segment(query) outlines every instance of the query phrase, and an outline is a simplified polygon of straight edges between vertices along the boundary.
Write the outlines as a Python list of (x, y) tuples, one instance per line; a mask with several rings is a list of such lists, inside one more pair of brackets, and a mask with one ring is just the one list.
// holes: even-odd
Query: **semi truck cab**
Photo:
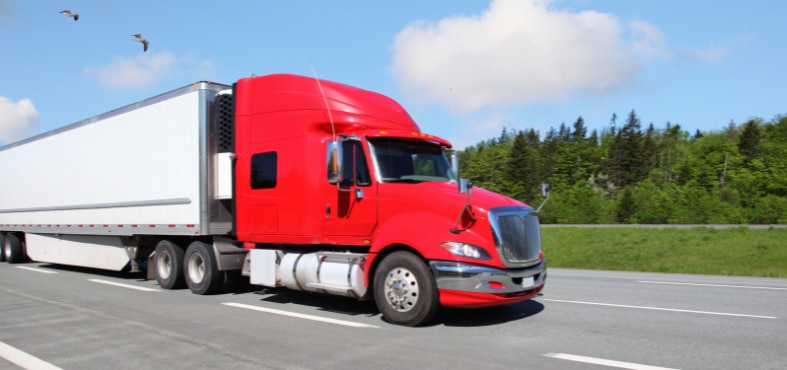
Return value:
[[(238, 215), (245, 215), (237, 224), (238, 239), (248, 242), (250, 265), (266, 276), (256, 276), (254, 268), (246, 272), (258, 284), (347, 295), (363, 299), (375, 299), (385, 318), (398, 324), (416, 325), (432, 318), (439, 306), (480, 307), (519, 302), (534, 297), (543, 287), (546, 277), (546, 262), (542, 252), (538, 218), (534, 208), (499, 194), (468, 186), (458, 179), (445, 153), (452, 147), (445, 139), (423, 133), (402, 106), (385, 96), (346, 85), (291, 75), (276, 75), (240, 80), (236, 85), (236, 199)], [(323, 263), (343, 266), (335, 284), (320, 276)], [(299, 99), (269, 101), (265, 92), (276, 91), (278, 100), (290, 89)]]

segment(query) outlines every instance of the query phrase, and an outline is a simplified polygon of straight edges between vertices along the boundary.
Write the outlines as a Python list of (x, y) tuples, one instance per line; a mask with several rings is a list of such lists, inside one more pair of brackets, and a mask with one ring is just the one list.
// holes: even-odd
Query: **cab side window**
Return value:
[(276, 187), (277, 179), (277, 152), (267, 152), (252, 155), (251, 162), (251, 173), (250, 171), (251, 185), (251, 189), (267, 189)]

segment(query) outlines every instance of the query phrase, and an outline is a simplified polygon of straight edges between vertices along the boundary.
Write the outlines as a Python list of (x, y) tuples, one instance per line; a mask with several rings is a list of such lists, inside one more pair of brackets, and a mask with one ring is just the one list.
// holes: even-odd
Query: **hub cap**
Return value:
[(199, 283), (203, 280), (205, 273), (205, 263), (202, 257), (199, 254), (195, 253), (190, 256), (188, 263), (189, 265), (188, 272), (189, 276), (192, 282)]
[(166, 280), (170, 276), (172, 268), (172, 263), (170, 255), (167, 253), (163, 253), (156, 258), (157, 266), (159, 277)]
[(388, 303), (393, 308), (399, 312), (406, 312), (414, 308), (418, 299), (419, 289), (417, 280), (412, 272), (404, 268), (398, 268), (389, 272), (385, 280), (385, 296)]

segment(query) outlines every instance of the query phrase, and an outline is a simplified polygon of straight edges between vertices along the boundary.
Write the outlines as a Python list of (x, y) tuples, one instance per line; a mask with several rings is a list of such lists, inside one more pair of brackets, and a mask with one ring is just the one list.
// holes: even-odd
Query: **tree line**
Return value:
[(461, 176), (470, 179), (474, 185), (498, 192), (535, 206), (541, 203), (540, 185), (545, 182), (551, 185), (550, 199), (539, 215), (542, 223), (581, 224), (622, 223), (661, 224), (771, 224), (787, 222), (787, 116), (780, 115), (768, 121), (756, 117), (740, 125), (730, 122), (724, 130), (690, 133), (668, 122), (659, 130), (652, 123), (643, 131), (640, 119), (632, 109), (620, 128), (614, 113), (607, 128), (589, 133), (583, 118), (579, 117), (570, 128), (563, 122), (558, 129), (552, 128), (542, 137), (536, 130), (509, 132), (504, 128), (500, 136), (483, 141), (458, 152)]

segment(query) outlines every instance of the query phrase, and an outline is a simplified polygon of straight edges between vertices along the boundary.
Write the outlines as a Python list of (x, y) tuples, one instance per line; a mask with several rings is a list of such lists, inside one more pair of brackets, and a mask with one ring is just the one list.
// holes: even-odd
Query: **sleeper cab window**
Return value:
[(277, 179), (277, 152), (266, 152), (252, 155), (251, 162), (251, 172), (250, 176), (252, 189), (268, 189), (276, 187)]

